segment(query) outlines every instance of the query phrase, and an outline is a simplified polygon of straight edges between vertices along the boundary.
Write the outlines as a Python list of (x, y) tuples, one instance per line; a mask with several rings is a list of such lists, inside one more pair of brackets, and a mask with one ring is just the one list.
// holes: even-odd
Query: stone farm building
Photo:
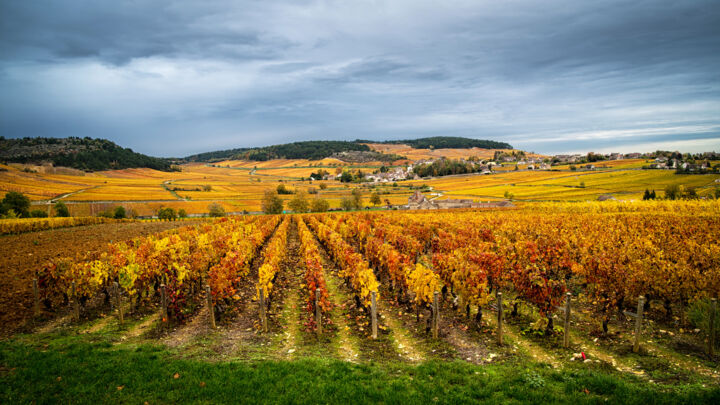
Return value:
[(435, 200), (428, 200), (418, 189), (413, 195), (408, 198), (408, 204), (402, 208), (418, 210), (423, 209), (442, 209), (465, 208), (487, 208), (508, 207), (512, 207), (515, 205), (505, 199), (505, 201), (482, 203), (475, 202), (470, 199), (457, 199)]

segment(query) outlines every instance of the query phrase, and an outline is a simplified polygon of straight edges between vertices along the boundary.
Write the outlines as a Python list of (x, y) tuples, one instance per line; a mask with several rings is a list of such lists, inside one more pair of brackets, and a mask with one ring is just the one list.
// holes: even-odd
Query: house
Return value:
[(438, 209), (438, 207), (430, 201), (426, 199), (426, 197), (417, 189), (414, 194), (408, 198), (408, 203), (406, 207), (408, 209)]
[(515, 207), (510, 201), (506, 201), (482, 203), (477, 203), (470, 199), (457, 199), (435, 200), (428, 200), (418, 189), (413, 195), (408, 198), (408, 204), (402, 208), (418, 210), (441, 209), (470, 208), (487, 208), (510, 207)]

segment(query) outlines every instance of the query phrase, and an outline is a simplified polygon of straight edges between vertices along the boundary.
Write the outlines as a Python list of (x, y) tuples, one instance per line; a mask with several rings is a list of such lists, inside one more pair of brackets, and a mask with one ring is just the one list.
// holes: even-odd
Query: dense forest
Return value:
[(488, 167), (479, 163), (467, 162), (451, 159), (441, 159), (429, 164), (424, 164), (413, 166), (413, 172), (421, 177), (433, 177), (450, 175), (482, 172), (483, 171), (488, 170)]
[(214, 161), (230, 159), (244, 159), (256, 161), (265, 161), (275, 159), (303, 159), (318, 160), (329, 157), (338, 152), (357, 151), (370, 151), (369, 147), (355, 142), (341, 141), (304, 141), (256, 148), (244, 148), (210, 152), (189, 156), (185, 159), (192, 161)]
[(449, 137), (440, 136), (436, 137), (431, 137), (408, 140), (402, 140), (384, 141), (383, 144), (405, 144), (417, 149), (434, 149), (447, 148), (466, 149), (476, 147), (486, 149), (512, 149), (512, 146), (507, 143), (488, 140), (483, 140), (460, 137)]
[[(185, 157), (189, 161), (210, 162), (233, 159), (240, 159), (262, 161), (281, 158), (292, 159), (304, 159), (317, 160), (329, 157), (341, 152), (366, 152), (371, 150), (364, 143), (406, 144), (416, 149), (445, 148), (471, 148), (475, 147), (489, 149), (512, 149), (511, 145), (503, 142), (456, 137), (429, 137), (410, 140), (400, 140), (379, 142), (368, 140), (342, 141), (307, 141), (253, 148), (240, 148), (211, 152), (202, 153)], [(385, 159), (380, 158), (376, 160), (391, 160), (403, 157), (392, 156)]]
[(72, 137), (66, 138), (47, 138), (41, 137), (33, 138), (29, 137), (13, 139), (6, 139), (0, 136), (0, 160), (8, 162), (35, 164), (51, 163), (55, 166), (64, 166), (89, 171), (94, 171), (131, 168), (148, 168), (165, 171), (172, 170), (171, 162), (166, 159), (152, 157), (135, 152), (128, 148), (124, 148), (108, 140), (100, 139)]

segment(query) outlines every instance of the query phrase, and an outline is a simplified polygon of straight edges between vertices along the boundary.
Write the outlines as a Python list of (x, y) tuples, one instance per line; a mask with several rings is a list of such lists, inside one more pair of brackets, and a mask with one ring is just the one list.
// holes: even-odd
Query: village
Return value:
[[(665, 170), (675, 170), (690, 173), (700, 173), (720, 170), (717, 166), (713, 167), (709, 161), (718, 159), (717, 154), (713, 152), (700, 154), (696, 156), (684, 155), (677, 152), (659, 152), (652, 153), (629, 153), (625, 154), (617, 153), (611, 153), (606, 155), (590, 153), (586, 155), (579, 154), (565, 155), (556, 155), (548, 157), (530, 157), (526, 158), (522, 155), (498, 153), (493, 160), (479, 162), (475, 159), (460, 159), (456, 161), (461, 164), (476, 165), (477, 169), (474, 174), (488, 175), (497, 172), (496, 168), (506, 165), (515, 166), (515, 170), (554, 170), (554, 166), (569, 165), (570, 170), (595, 170), (603, 167), (603, 162), (608, 161), (634, 159), (646, 159), (648, 163), (640, 168), (644, 170), (656, 169)], [(444, 158), (419, 160), (407, 165), (389, 168), (385, 170), (377, 170), (364, 176), (364, 181), (375, 183), (385, 183), (406, 180), (416, 180), (422, 178), (414, 169), (426, 165), (432, 165)], [(333, 180), (338, 176), (327, 176), (327, 180)]]

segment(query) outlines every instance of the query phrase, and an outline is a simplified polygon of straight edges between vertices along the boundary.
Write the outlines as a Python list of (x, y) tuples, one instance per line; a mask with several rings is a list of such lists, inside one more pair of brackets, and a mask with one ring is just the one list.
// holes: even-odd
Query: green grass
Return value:
[(114, 344), (103, 336), (78, 336), (66, 334), (22, 335), (0, 344), (0, 403), (108, 403), (305, 403), (462, 403), (484, 401), (495, 403), (566, 403), (570, 402), (615, 403), (720, 403), (720, 388), (695, 385), (658, 386), (618, 373), (576, 366), (560, 371), (541, 364), (505, 364), (478, 366), (463, 362), (434, 361), (416, 365), (397, 362), (354, 364), (320, 357), (293, 361), (217, 362), (187, 359), (181, 352), (155, 345), (122, 343)]

